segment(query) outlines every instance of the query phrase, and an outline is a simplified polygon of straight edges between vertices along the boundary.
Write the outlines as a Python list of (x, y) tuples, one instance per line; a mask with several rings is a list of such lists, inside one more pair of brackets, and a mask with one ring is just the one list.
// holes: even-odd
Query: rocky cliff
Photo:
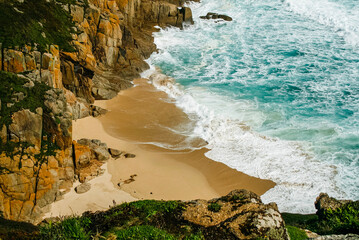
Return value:
[(3, 72), (1, 72), (1, 116), (0, 121), (1, 129), (0, 136), (1, 140), (0, 169), (0, 211), (5, 218), (17, 220), (33, 221), (41, 213), (41, 209), (54, 201), (61, 191), (71, 186), (74, 176), (74, 172), (72, 156), (72, 116), (62, 90), (52, 88), (42, 83), (34, 82), (30, 79)]
[[(183, 7), (184, 1), (178, 0), (161, 1), (157, 0), (80, 0), (73, 4), (62, 5), (72, 16), (75, 26), (72, 43), (76, 51), (72, 52), (63, 52), (56, 46), (52, 45), (43, 53), (32, 47), (2, 49), (0, 57), (4, 71), (17, 73), (18, 76), (2, 72), (0, 134), (1, 140), (0, 171), (0, 210), (3, 216), (8, 219), (34, 222), (48, 206), (71, 187), (74, 180), (78, 178), (83, 182), (98, 174), (98, 168), (101, 164), (88, 146), (72, 142), (72, 120), (92, 115), (97, 115), (102, 111), (91, 105), (95, 99), (111, 99), (121, 90), (131, 86), (131, 80), (148, 67), (145, 61), (156, 48), (153, 42), (152, 32), (156, 30), (154, 25), (183, 27), (185, 23), (193, 24), (191, 9)], [(85, 158), (87, 153), (92, 160), (81, 165), (80, 157)]]

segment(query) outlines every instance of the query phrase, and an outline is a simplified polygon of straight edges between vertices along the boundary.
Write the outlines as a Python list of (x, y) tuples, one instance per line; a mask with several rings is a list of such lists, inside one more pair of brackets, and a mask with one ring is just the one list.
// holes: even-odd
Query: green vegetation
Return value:
[(128, 239), (138, 239), (159, 240), (176, 240), (177, 238), (163, 230), (156, 228), (152, 226), (148, 226), (144, 225), (145, 226), (135, 226), (131, 227), (117, 231), (113, 232), (119, 240)]
[[(166, 201), (146, 200), (142, 200), (144, 201), (140, 201), (129, 203), (128, 206), (134, 209), (139, 210), (142, 215), (147, 219), (159, 213), (161, 214), (173, 212), (174, 211), (183, 209), (183, 204), (177, 201)], [(125, 205), (121, 205), (123, 209), (123, 207), (128, 207)]]
[[(0, 39), (2, 55), (4, 52), (4, 48), (23, 48), (25, 45), (35, 47), (39, 52), (44, 52), (48, 49), (50, 45), (58, 45), (60, 50), (71, 51), (75, 50), (71, 44), (72, 38), (71, 34), (75, 32), (73, 27), (75, 26), (72, 20), (71, 14), (64, 9), (63, 4), (67, 4), (69, 5), (77, 2), (73, 0), (27, 0), (21, 1), (10, 0), (6, 1), (0, 1)], [(3, 57), (2, 59), (1, 69), (4, 70)]]
[(182, 212), (185, 208), (183, 203), (179, 201), (165, 201), (145, 200), (134, 202), (121, 204), (105, 212), (89, 213), (85, 213), (82, 217), (68, 218), (60, 222), (46, 224), (40, 227), (40, 234), (39, 239), (91, 239), (96, 236), (97, 238), (105, 237), (113, 239), (155, 239), (153, 240), (168, 239), (201, 240), (204, 239), (201, 229), (197, 226), (183, 221), (180, 217)]
[(328, 209), (324, 211), (324, 215), (321, 219), (316, 215), (304, 215), (296, 214), (282, 213), (282, 215), (287, 225), (291, 225), (296, 227), (308, 229), (321, 235), (334, 234), (343, 234), (352, 233), (359, 234), (359, 202), (353, 202), (344, 205), (343, 207), (335, 210)]
[(0, 239), (30, 239), (37, 239), (38, 233), (38, 227), (35, 226), (29, 223), (13, 221), (4, 219), (1, 216), (1, 212), (0, 214)]
[(317, 222), (318, 220), (318, 216), (315, 214), (299, 214), (285, 213), (281, 213), (282, 216), (285, 221), (286, 225), (294, 226), (300, 228), (307, 228), (308, 225), (313, 222)]
[[(0, 128), (4, 125), (9, 126), (12, 121), (11, 117), (12, 113), (16, 112), (23, 109), (28, 109), (33, 113), (39, 107), (46, 109), (44, 105), (44, 98), (46, 91), (50, 90), (51, 88), (45, 84), (36, 82), (34, 87), (30, 88), (23, 86), (29, 81), (24, 78), (22, 78), (14, 74), (6, 72), (0, 71), (0, 94), (1, 98), (0, 123)], [(20, 101), (16, 101), (14, 98), (15, 95), (23, 95), (24, 99)]]
[[(45, 105), (45, 99), (46, 91), (50, 90), (50, 87), (42, 83), (35, 82), (33, 88), (25, 87), (24, 85), (29, 82), (27, 79), (20, 77), (15, 74), (0, 71), (0, 94), (1, 98), (0, 115), (0, 129), (2, 129), (4, 125), (7, 127), (12, 123), (12, 114), (23, 109), (28, 109), (33, 112), (35, 112), (37, 108), (41, 107), (43, 111), (43, 120), (51, 118), (49, 109)], [(43, 129), (42, 134), (41, 148), (39, 153), (33, 155), (34, 159), (34, 173), (36, 177), (35, 188), (37, 189), (39, 179), (39, 175), (42, 165), (47, 162), (49, 156), (54, 156), (59, 148), (55, 142), (51, 141), (52, 135), (46, 132), (46, 129)], [(8, 133), (5, 143), (0, 138), (0, 153), (4, 153), (12, 159), (16, 156), (19, 156), (20, 161), (18, 166), (19, 170), (22, 166), (22, 159), (26, 154), (24, 150), (32, 146), (29, 143), (19, 137), (19, 142), (10, 141)], [(10, 173), (10, 170), (0, 165), (0, 173)], [(18, 99), (16, 96), (23, 96)]]
[[(2, 228), (3, 221), (7, 221), (0, 218), (0, 237), (6, 238), (12, 234), (16, 226), (20, 230), (13, 236), (22, 236), (18, 239), (78, 239), (82, 240), (99, 239), (151, 239), (155, 240), (170, 239), (195, 240), (212, 239), (236, 239), (229, 232), (225, 232), (223, 228), (214, 226), (210, 227), (206, 227), (194, 224), (184, 220), (182, 214), (186, 207), (185, 203), (178, 201), (166, 201), (144, 200), (135, 202), (121, 204), (106, 211), (93, 213), (88, 212), (84, 213), (82, 217), (74, 217), (66, 218), (58, 222), (44, 223), (37, 227), (30, 224), (20, 223), (8, 221)], [(311, 230), (322, 235), (328, 234), (357, 233), (357, 203), (351, 203), (336, 211), (326, 211), (325, 219), (319, 219), (315, 214), (306, 215), (283, 213), (282, 215), (287, 224), (286, 228), (292, 240), (298, 240), (307, 239), (305, 232), (299, 228)], [(266, 236), (257, 239), (279, 239), (282, 234), (273, 229), (269, 231)]]
[(337, 210), (328, 209), (324, 211), (324, 219), (321, 221), (327, 226), (329, 226), (331, 232), (346, 233), (359, 233), (359, 203), (350, 203), (345, 205), (341, 208), (335, 209)]
[(208, 205), (208, 210), (214, 212), (218, 212), (220, 211), (222, 206), (220, 204), (216, 203), (210, 203), (212, 204)]
[(54, 223), (50, 223), (40, 228), (40, 239), (52, 240), (89, 240), (91, 235), (91, 231), (90, 227), (91, 221), (89, 218), (84, 218), (76, 217), (74, 218), (68, 218), (60, 222)]
[(0, 41), (3, 45), (4, 48), (19, 47), (26, 45), (34, 46), (35, 43), (39, 49), (45, 49), (47, 45), (54, 44), (59, 45), (60, 49), (68, 51), (74, 49), (70, 44), (72, 38), (70, 33), (74, 33), (72, 29), (74, 26), (71, 15), (63, 8), (63, 4), (73, 4), (77, 1), (61, 0), (52, 0), (48, 1), (44, 0), (24, 0), (23, 2), (17, 1), (8, 1), (0, 2), (0, 18), (1, 22), (0, 29)]
[(296, 227), (287, 225), (286, 228), (291, 240), (303, 240), (308, 238), (306, 234), (303, 230)]

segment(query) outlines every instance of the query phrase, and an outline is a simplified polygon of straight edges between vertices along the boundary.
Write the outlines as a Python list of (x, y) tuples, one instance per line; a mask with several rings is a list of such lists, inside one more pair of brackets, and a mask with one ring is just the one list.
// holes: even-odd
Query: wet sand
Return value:
[[(205, 152), (209, 150), (205, 148), (206, 142), (192, 134), (195, 124), (183, 111), (176, 106), (166, 93), (158, 90), (145, 79), (137, 79), (133, 88), (124, 91), (112, 100), (97, 102), (101, 106), (109, 110), (107, 114), (99, 118), (106, 133), (114, 138), (126, 143), (124, 150), (136, 154), (136, 158), (130, 159), (120, 159), (109, 163), (109, 172), (113, 176), (112, 180), (116, 184), (127, 179), (132, 175), (136, 174), (135, 180), (129, 184), (120, 185), (123, 190), (140, 199), (173, 199), (188, 200), (200, 198), (207, 199), (222, 196), (235, 189), (247, 189), (261, 195), (276, 185), (273, 181), (259, 179), (234, 170), (222, 163), (216, 162), (206, 157)], [(142, 144), (148, 142), (156, 144)], [(158, 146), (167, 146), (165, 148)]]

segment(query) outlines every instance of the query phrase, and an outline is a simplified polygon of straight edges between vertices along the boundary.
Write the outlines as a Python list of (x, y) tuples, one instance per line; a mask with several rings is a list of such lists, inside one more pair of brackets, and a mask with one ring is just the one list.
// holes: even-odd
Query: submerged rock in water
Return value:
[(221, 19), (226, 21), (230, 21), (234, 20), (230, 17), (226, 15), (220, 14), (210, 12), (205, 16), (200, 16), (201, 19)]

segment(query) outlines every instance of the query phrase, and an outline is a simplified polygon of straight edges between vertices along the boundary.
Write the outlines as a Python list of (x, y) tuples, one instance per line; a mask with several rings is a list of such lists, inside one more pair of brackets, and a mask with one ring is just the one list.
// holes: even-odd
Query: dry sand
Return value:
[[(87, 210), (93, 211), (107, 209), (114, 200), (118, 203), (140, 199), (190, 200), (195, 199), (210, 199), (224, 195), (232, 190), (244, 188), (261, 195), (276, 185), (273, 181), (258, 179), (237, 171), (223, 164), (207, 158), (204, 154), (208, 150), (204, 147), (206, 143), (201, 139), (189, 136), (195, 125), (173, 102), (165, 93), (157, 90), (144, 79), (137, 79), (135, 87), (121, 92), (116, 98), (108, 101), (96, 101), (96, 105), (103, 107), (110, 111), (106, 114), (98, 118), (87, 117), (73, 122), (73, 140), (82, 138), (99, 139), (110, 147), (134, 154), (136, 158), (126, 158), (122, 157), (116, 160), (112, 159), (104, 166), (107, 170), (104, 175), (91, 180), (92, 187), (90, 191), (83, 194), (76, 194), (73, 190), (65, 195), (63, 200), (54, 203), (50, 212), (46, 216), (55, 216), (81, 213)], [(174, 150), (158, 147), (160, 144), (172, 147)], [(157, 145), (143, 144), (151, 142)], [(132, 178), (135, 181), (126, 181)]]

